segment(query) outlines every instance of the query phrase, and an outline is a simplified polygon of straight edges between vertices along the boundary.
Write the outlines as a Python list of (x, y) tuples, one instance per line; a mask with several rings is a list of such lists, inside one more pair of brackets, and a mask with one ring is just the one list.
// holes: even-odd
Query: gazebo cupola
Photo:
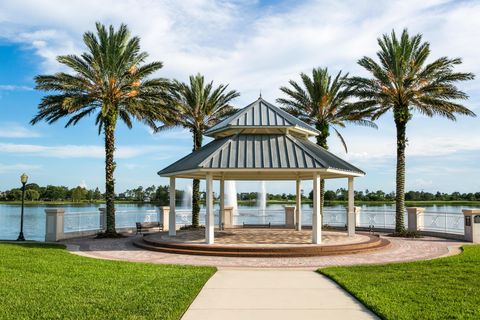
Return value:
[(279, 108), (269, 103), (260, 97), (259, 99), (207, 130), (205, 134), (214, 138), (211, 142), (158, 172), (159, 176), (170, 177), (170, 216), (169, 235), (175, 235), (175, 178), (197, 178), (206, 180), (206, 239), (207, 243), (214, 243), (212, 180), (220, 180), (220, 218), (223, 212), (224, 180), (295, 180), (297, 184), (296, 225), (301, 230), (300, 180), (313, 180), (314, 198), (314, 207), (312, 219), (312, 243), (321, 243), (320, 188), (320, 179), (348, 178), (349, 194), (348, 226), (349, 234), (353, 234), (355, 225), (350, 219), (354, 219), (353, 206), (353, 178), (365, 175), (363, 171), (331, 153), (312, 142), (308, 138), (320, 134), (317, 130)]
[(219, 123), (206, 131), (206, 135), (218, 138), (228, 136), (239, 133), (244, 134), (289, 134), (300, 137), (318, 136), (319, 131), (306, 124), (283, 110), (267, 102), (261, 98), (259, 99), (228, 118)]

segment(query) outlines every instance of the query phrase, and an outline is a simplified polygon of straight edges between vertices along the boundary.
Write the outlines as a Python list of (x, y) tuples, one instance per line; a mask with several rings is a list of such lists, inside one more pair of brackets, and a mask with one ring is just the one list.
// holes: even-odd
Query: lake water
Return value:
[[(99, 208), (105, 205), (90, 204), (86, 205), (25, 205), (24, 234), (26, 239), (43, 241), (45, 233), (45, 208), (55, 208), (60, 207), (65, 209), (65, 232), (71, 231), (86, 230), (98, 228), (99, 221), (98, 216)], [(448, 231), (454, 233), (463, 233), (463, 218), (462, 209), (473, 208), (469, 206), (443, 206), (426, 206), (425, 221), (425, 230), (440, 231)], [(264, 211), (252, 206), (239, 206), (238, 213), (234, 218), (234, 224), (251, 223), (263, 223), (284, 224), (284, 205), (272, 204)], [(117, 218), (117, 227), (133, 227), (136, 221), (156, 221), (158, 217), (158, 207), (152, 204), (116, 204)], [(394, 224), (394, 205), (367, 206), (363, 205), (361, 214), (360, 225), (365, 226), (387, 227)], [(0, 204), (0, 240), (13, 240), (17, 238), (20, 224), (20, 205)], [(326, 206), (323, 223), (336, 226), (343, 226), (346, 222), (345, 205)], [(177, 212), (177, 224), (189, 224), (191, 220), (190, 210), (179, 208)], [(302, 205), (302, 224), (307, 225), (311, 224), (311, 205)], [(202, 210), (200, 217), (200, 223), (204, 223), (204, 211)], [(215, 220), (218, 221), (218, 206), (215, 211)]]

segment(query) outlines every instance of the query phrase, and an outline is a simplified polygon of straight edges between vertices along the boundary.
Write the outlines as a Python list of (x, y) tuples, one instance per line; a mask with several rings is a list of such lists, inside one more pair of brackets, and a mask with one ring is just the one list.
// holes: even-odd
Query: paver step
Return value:
[(277, 246), (271, 245), (262, 246), (228, 245), (218, 245), (196, 244), (162, 241), (149, 239), (149, 235), (134, 240), (133, 244), (138, 247), (149, 250), (170, 253), (194, 255), (219, 256), (232, 257), (301, 257), (330, 255), (349, 254), (362, 252), (384, 248), (389, 245), (389, 241), (383, 238), (376, 236), (370, 236), (368, 241), (357, 243), (338, 245), (303, 245), (289, 246), (281, 245)]

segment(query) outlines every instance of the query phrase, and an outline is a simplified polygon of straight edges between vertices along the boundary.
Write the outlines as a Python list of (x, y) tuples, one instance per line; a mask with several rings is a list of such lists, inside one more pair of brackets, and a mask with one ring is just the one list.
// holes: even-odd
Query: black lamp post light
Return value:
[(25, 187), (28, 180), (28, 176), (24, 173), (25, 174), (22, 174), (20, 178), (22, 185), (22, 197), (21, 214), (21, 218), (20, 231), (17, 241), (25, 241), (24, 235), (23, 234), (24, 214), (24, 207)]

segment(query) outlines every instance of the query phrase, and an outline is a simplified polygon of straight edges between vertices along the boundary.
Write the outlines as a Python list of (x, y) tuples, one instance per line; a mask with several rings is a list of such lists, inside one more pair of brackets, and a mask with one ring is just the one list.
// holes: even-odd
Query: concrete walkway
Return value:
[(313, 271), (304, 271), (237, 269), (220, 269), (207, 283), (185, 314), (182, 319), (187, 320), (246, 319), (253, 320), (260, 319), (264, 320), (273, 319), (277, 320), (288, 319), (377, 319), (377, 317), (350, 295), (329, 279)]

